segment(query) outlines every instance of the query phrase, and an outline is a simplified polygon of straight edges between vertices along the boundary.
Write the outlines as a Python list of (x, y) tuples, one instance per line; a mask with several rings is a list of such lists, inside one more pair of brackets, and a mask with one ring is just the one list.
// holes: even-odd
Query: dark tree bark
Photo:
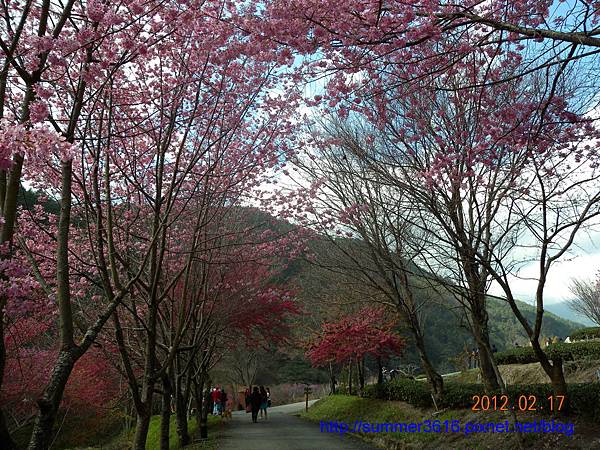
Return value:
[(363, 389), (364, 391), (365, 379), (365, 373), (364, 358), (359, 358), (357, 360), (358, 382), (359, 380), (359, 392), (362, 396)]
[(53, 427), (62, 398), (65, 387), (74, 365), (84, 350), (76, 347), (73, 335), (73, 318), (71, 304), (68, 255), (69, 251), (69, 235), (71, 211), (72, 161), (62, 162), (61, 173), (62, 177), (61, 192), (61, 205), (58, 229), (56, 263), (57, 299), (59, 314), (59, 332), (60, 352), (49, 382), (45, 387), (43, 395), (37, 402), (39, 411), (35, 421), (29, 445), (29, 450), (46, 450), (50, 445)]
[(383, 370), (382, 361), (380, 356), (378, 356), (377, 359), (377, 365), (378, 371), (377, 384), (379, 385), (383, 384)]
[(348, 394), (351, 395), (352, 395), (352, 374), (353, 376), (352, 370), (353, 364), (353, 360), (351, 359), (348, 366)]
[(171, 407), (172, 387), (168, 376), (164, 375), (162, 379), (162, 386), (163, 390), (162, 397), (161, 420), (160, 433), (160, 450), (169, 450), (169, 437), (170, 425)]
[[(207, 388), (203, 398), (201, 415), (200, 418), (199, 431), (200, 429), (200, 439), (208, 439), (208, 424), (207, 426), (209, 410), (208, 406), (210, 402), (210, 397), (211, 393), (209, 387), (211, 383), (206, 383)], [(202, 398), (202, 393), (204, 386), (204, 380), (208, 378), (203, 375), (202, 380), (200, 384), (200, 398)]]
[(336, 381), (332, 363), (329, 363), (330, 386), (330, 395), (335, 395), (336, 393)]
[[(2, 409), (0, 409), (0, 441), (2, 448), (6, 448), (6, 450), (16, 450), (16, 443), (13, 441), (9, 432), (4, 413)], [(4, 317), (2, 300), (0, 300), (0, 387), (2, 386), (6, 357), (6, 351), (4, 343)]]
[(416, 347), (419, 354), (420, 361), (429, 383), (432, 389), (432, 393), (437, 401), (441, 400), (443, 395), (443, 379), (439, 373), (435, 369), (431, 363), (427, 354), (425, 347), (424, 339), (421, 332), (414, 333)]
[[(176, 419), (176, 425), (179, 444), (180, 447), (184, 447), (190, 443), (190, 439), (188, 427), (187, 412), (187, 407), (189, 395), (189, 384), (184, 381), (187, 377), (177, 376), (175, 384)], [(185, 383), (185, 387), (182, 391), (182, 383)]]
[(497, 379), (492, 363), (493, 356), (489, 350), (491, 348), (489, 338), (489, 330), (488, 325), (489, 317), (485, 307), (484, 299), (476, 302), (472, 302), (471, 307), (472, 331), (475, 338), (478, 349), (479, 355), (480, 368), (484, 384), (487, 391), (498, 390), (500, 386)]
[(36, 417), (28, 449), (31, 450), (45, 450), (49, 448), (51, 442), (53, 426), (55, 422), (62, 398), (64, 390), (77, 358), (74, 350), (61, 350), (48, 383), (41, 398), (37, 402), (39, 411)]
[(563, 363), (562, 359), (555, 359), (550, 362), (550, 361), (537, 340), (531, 341), (533, 349), (537, 356), (543, 369), (550, 379), (555, 395), (561, 395), (566, 397), (561, 412), (565, 414), (568, 410), (567, 384), (564, 376)]
[(145, 446), (148, 432), (151, 415), (151, 411), (149, 406), (145, 406), (144, 410), (138, 410), (136, 418), (136, 429), (134, 439), (134, 450), (145, 450)]

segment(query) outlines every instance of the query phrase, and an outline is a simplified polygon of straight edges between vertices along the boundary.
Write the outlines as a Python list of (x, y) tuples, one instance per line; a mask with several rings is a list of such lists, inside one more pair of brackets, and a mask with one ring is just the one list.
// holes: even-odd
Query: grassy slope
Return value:
[[(412, 422), (419, 422), (426, 419), (426, 413), (403, 402), (391, 402), (357, 397), (353, 396), (335, 395), (323, 399), (314, 404), (307, 413), (302, 413), (303, 417), (316, 421), (327, 420), (345, 421), (351, 423), (358, 419), (371, 423), (380, 422), (397, 422), (401, 423)], [(391, 448), (393, 444), (402, 444), (402, 448), (422, 448), (432, 444), (439, 438), (435, 434), (427, 433), (373, 433), (367, 434), (361, 433), (361, 437), (373, 442), (384, 448)], [(450, 411), (435, 417), (440, 420), (453, 420), (460, 419), (464, 413), (460, 411)]]
[[(405, 403), (338, 395), (325, 398), (316, 403), (302, 416), (313, 421), (330, 420), (344, 421), (352, 423), (358, 419), (371, 423), (399, 422), (404, 423), (417, 423), (427, 420), (459, 420), (462, 425), (474, 421), (483, 423), (494, 422), (504, 422), (508, 418), (498, 412), (473, 412), (469, 410), (450, 410), (434, 416), (432, 410), (415, 408)], [(466, 436), (462, 433), (361, 433), (361, 437), (383, 448), (390, 449), (501, 449), (509, 449), (516, 448), (516, 434), (496, 433), (483, 433)], [(568, 448), (579, 449), (600, 448), (599, 429), (598, 424), (581, 423), (575, 419), (575, 436), (569, 437), (548, 433), (544, 435), (528, 434), (524, 436), (526, 448)], [(543, 419), (538, 413), (518, 414), (518, 421)], [(564, 420), (574, 421), (569, 418)]]
[[(125, 450), (131, 448), (131, 443), (133, 439), (133, 429), (129, 432), (123, 432), (119, 435), (115, 437), (111, 436), (105, 436), (104, 442), (101, 446), (87, 447), (60, 447), (66, 450), (89, 450), (93, 449), (116, 450)], [(217, 448), (217, 442), (221, 427), (221, 418), (214, 416), (208, 416), (208, 440), (205, 442), (192, 444), (184, 448), (189, 450), (204, 449), (208, 449), (213, 450)], [(150, 423), (146, 446), (147, 450), (155, 450), (160, 448), (160, 416), (153, 416)], [(171, 415), (169, 440), (170, 450), (178, 450), (177, 437), (175, 415)], [(194, 439), (198, 431), (195, 419), (191, 419), (188, 423), (189, 431), (190, 436)]]
[[(550, 381), (548, 377), (541, 367), (539, 363), (525, 364), (501, 365), (499, 368), (505, 382), (509, 384), (550, 383)], [(564, 363), (565, 376), (568, 383), (585, 383), (597, 381), (596, 372), (600, 366), (600, 361), (586, 360), (571, 362)], [(466, 383), (476, 383), (480, 382), (479, 369), (472, 369), (447, 378), (449, 380)]]
[[(209, 432), (208, 441), (188, 446), (187, 449), (217, 449), (217, 440), (220, 429), (221, 419), (220, 417), (208, 415), (208, 428)], [(153, 416), (150, 425), (146, 449), (151, 450), (160, 448), (160, 416)], [(171, 419), (169, 441), (169, 450), (178, 450), (177, 437), (175, 415), (171, 415)], [(194, 436), (198, 432), (197, 427), (196, 420), (193, 419), (188, 422), (190, 436)]]

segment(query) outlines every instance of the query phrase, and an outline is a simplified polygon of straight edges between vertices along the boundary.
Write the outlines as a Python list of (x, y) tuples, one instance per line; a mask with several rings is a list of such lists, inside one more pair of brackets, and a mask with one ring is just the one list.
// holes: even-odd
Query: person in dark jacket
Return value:
[(226, 410), (228, 397), (226, 392), (223, 387), (222, 389), (221, 387), (220, 396), (220, 410), (221, 416), (225, 410)]
[(268, 398), (268, 395), (266, 390), (265, 390), (264, 386), (260, 386), (260, 387), (259, 391), (261, 395), (261, 399), (260, 412), (261, 420), (263, 417), (263, 412), (265, 421), (267, 418)]
[(251, 412), (251, 387), (247, 387), (245, 391), (245, 395), (244, 399), (245, 401), (244, 406), (245, 404), (245, 409), (246, 413)]
[(258, 415), (262, 401), (262, 397), (258, 387), (255, 386), (250, 397), (251, 410), (252, 416), (252, 422), (256, 424)]

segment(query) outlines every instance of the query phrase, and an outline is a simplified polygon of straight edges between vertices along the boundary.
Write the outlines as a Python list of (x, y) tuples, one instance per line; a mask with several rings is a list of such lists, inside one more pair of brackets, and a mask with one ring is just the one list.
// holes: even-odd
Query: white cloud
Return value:
[[(600, 269), (600, 249), (597, 247), (597, 251), (593, 253), (581, 254), (569, 260), (557, 262), (550, 270), (544, 293), (545, 302), (549, 304), (558, 303), (572, 298), (569, 287), (573, 278), (583, 279), (588, 280), (593, 279)], [(539, 271), (539, 267), (535, 262), (522, 268), (519, 278), (514, 276), (509, 278), (509, 282), (512, 290), (515, 297), (521, 300), (530, 302), (534, 300)], [(489, 292), (494, 295), (503, 296), (503, 291), (497, 284), (493, 284)]]

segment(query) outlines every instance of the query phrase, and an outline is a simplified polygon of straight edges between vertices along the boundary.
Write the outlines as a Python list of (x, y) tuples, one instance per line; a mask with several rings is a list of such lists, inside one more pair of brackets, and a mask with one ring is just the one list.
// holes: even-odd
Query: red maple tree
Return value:
[(331, 362), (344, 363), (354, 359), (360, 359), (369, 354), (374, 356), (387, 357), (400, 354), (405, 347), (405, 341), (394, 332), (395, 321), (383, 307), (365, 307), (356, 313), (348, 315), (335, 322), (323, 324), (321, 334), (313, 343), (307, 353), (313, 365), (322, 366)]

